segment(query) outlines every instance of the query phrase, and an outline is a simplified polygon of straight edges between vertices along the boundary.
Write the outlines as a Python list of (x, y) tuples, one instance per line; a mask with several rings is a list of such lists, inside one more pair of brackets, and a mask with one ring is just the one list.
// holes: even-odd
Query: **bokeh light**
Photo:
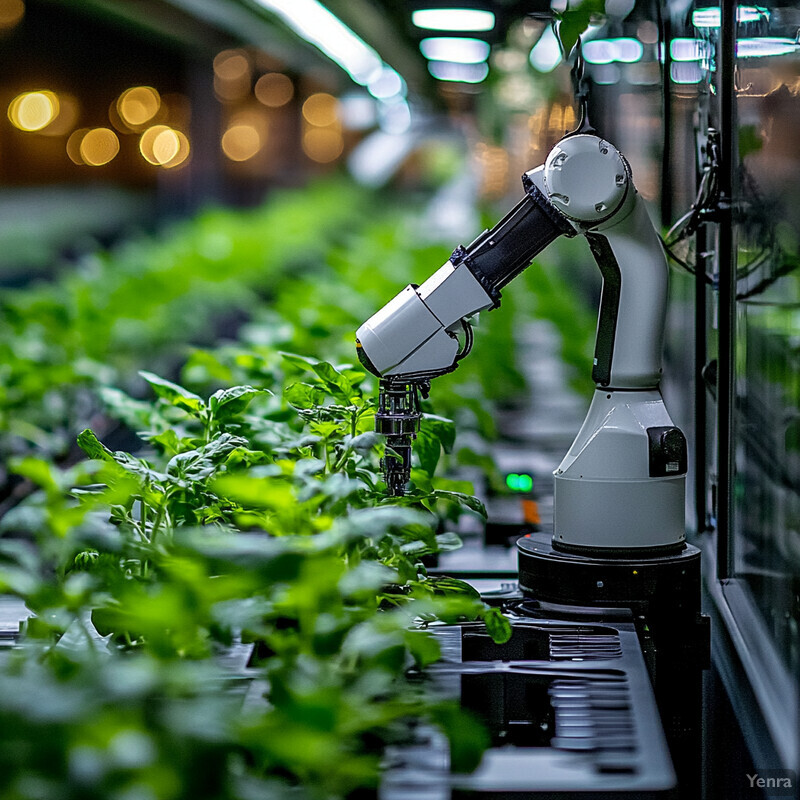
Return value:
[(239, 122), (231, 125), (223, 134), (221, 145), (224, 153), (229, 159), (239, 162), (248, 160), (257, 154), (263, 146), (262, 137), (255, 125), (245, 122)]
[(255, 84), (254, 90), (256, 98), (263, 104), (269, 107), (280, 107), (288, 103), (294, 97), (294, 85), (289, 77), (281, 73), (272, 72), (262, 75)]
[(28, 132), (33, 132), (41, 130), (55, 120), (59, 113), (60, 107), (59, 100), (55, 93), (47, 90), (22, 93), (13, 99), (8, 109), (8, 116), (13, 125), (19, 129)]
[(80, 114), (80, 104), (77, 98), (71, 94), (62, 93), (58, 95), (59, 112), (53, 121), (40, 131), (43, 135), (52, 136), (66, 136), (74, 129)]
[[(186, 163), (190, 155), (190, 144), (188, 139), (184, 133), (178, 130), (171, 131), (177, 138), (178, 144), (178, 148), (173, 157), (161, 165), (165, 168), (170, 169), (177, 167)], [(158, 139), (165, 134), (162, 133), (157, 137), (154, 149), (158, 148)]]
[(249, 77), (250, 73), (250, 61), (245, 52), (241, 50), (226, 50), (219, 53), (214, 59), (213, 65), (215, 74), (223, 80), (230, 81), (238, 80), (244, 77)]
[(16, 26), (23, 18), (25, 11), (25, 3), (21, 0), (0, 0), (0, 30), (7, 30)]
[(219, 53), (214, 60), (214, 88), (217, 95), (220, 99), (230, 101), (244, 98), (250, 92), (251, 78), (251, 65), (250, 58), (244, 50), (226, 50)]
[(120, 145), (117, 135), (109, 128), (100, 127), (89, 130), (80, 140), (79, 153), (84, 163), (90, 166), (101, 166), (107, 164), (119, 153)]
[(332, 95), (325, 93), (318, 93), (310, 96), (304, 103), (302, 107), (302, 112), (305, 119), (309, 124), (319, 127), (323, 127), (335, 124), (338, 120), (338, 101)]
[(153, 158), (159, 165), (163, 165), (171, 161), (178, 154), (180, 147), (180, 141), (175, 131), (169, 128), (158, 133), (153, 140), (152, 148)]
[(80, 152), (80, 145), (85, 135), (89, 132), (90, 128), (81, 128), (73, 132), (69, 137), (66, 144), (66, 151), (68, 156), (72, 162), (78, 165), (85, 165)]
[(302, 140), (302, 147), (307, 156), (317, 163), (329, 163), (337, 159), (342, 153), (344, 149), (344, 140), (339, 130), (330, 127), (320, 128), (315, 127), (305, 131)]
[(167, 168), (172, 168), (184, 163), (188, 159), (190, 152), (190, 146), (189, 141), (185, 134), (166, 125), (160, 124), (149, 127), (140, 137), (139, 148), (141, 154), (147, 162), (155, 166), (161, 166)]
[(122, 122), (130, 128), (134, 130), (141, 128), (153, 119), (161, 108), (161, 99), (157, 90), (148, 86), (136, 86), (126, 90), (121, 94), (116, 103), (116, 109)]

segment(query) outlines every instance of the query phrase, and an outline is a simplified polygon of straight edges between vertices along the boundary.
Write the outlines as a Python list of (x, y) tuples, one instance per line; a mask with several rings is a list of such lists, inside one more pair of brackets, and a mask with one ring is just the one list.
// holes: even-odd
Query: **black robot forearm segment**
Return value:
[(490, 230), (486, 230), (468, 246), (456, 248), (450, 260), (455, 265), (465, 264), (487, 292), (499, 302), (499, 290), (530, 265), (534, 258), (560, 235), (575, 236), (577, 231), (554, 207), (526, 174), (522, 178), (527, 193), (514, 208)]
[(530, 264), (535, 256), (559, 236), (575, 236), (576, 230), (526, 175), (523, 181), (527, 191), (522, 200), (490, 230), (486, 230), (469, 245), (457, 247), (448, 262), (419, 287), (411, 284), (357, 330), (358, 357), (369, 371), (381, 377), (428, 378), (454, 370), (462, 351), (457, 336), (468, 318), (480, 311), (497, 307), (500, 302), (500, 290)]

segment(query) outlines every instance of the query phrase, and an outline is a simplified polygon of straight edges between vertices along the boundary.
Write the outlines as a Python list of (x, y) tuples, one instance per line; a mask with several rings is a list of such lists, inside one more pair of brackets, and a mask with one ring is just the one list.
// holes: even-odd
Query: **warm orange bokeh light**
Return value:
[(89, 132), (90, 128), (82, 128), (73, 132), (69, 137), (66, 144), (66, 152), (71, 161), (77, 165), (85, 165), (80, 152), (80, 145), (85, 135)]
[(190, 153), (190, 144), (188, 138), (181, 131), (175, 130), (173, 132), (178, 140), (178, 150), (172, 158), (162, 164), (163, 167), (169, 169), (177, 167), (185, 163), (189, 157)]
[(257, 154), (263, 146), (262, 138), (257, 129), (254, 125), (242, 122), (231, 125), (225, 132), (222, 138), (221, 145), (224, 153), (231, 160), (239, 162), (248, 160)]
[(344, 143), (341, 133), (333, 128), (311, 128), (303, 134), (302, 144), (304, 152), (313, 160), (319, 163), (328, 163), (337, 159), (342, 153), (344, 149)]
[(168, 168), (175, 167), (185, 162), (189, 156), (190, 150), (189, 140), (183, 133), (166, 125), (156, 125), (147, 129), (140, 138), (139, 147), (142, 156), (151, 164)]
[(226, 50), (219, 53), (215, 58), (213, 63), (215, 75), (224, 81), (236, 81), (250, 76), (250, 60), (244, 51), (238, 50)]
[(156, 140), (163, 133), (171, 132), (173, 130), (165, 125), (156, 125), (149, 128), (142, 134), (139, 144), (139, 149), (143, 157), (151, 164), (159, 166), (161, 163), (156, 155), (154, 148)]
[(40, 131), (56, 119), (59, 113), (60, 107), (59, 99), (55, 93), (47, 90), (22, 93), (13, 99), (8, 109), (8, 116), (13, 125), (19, 129), (28, 132)]
[(322, 127), (333, 125), (338, 122), (338, 101), (332, 95), (325, 93), (318, 93), (310, 96), (304, 103), (302, 109), (303, 116), (308, 123), (315, 126)]
[(152, 151), (154, 159), (159, 165), (163, 165), (171, 161), (178, 153), (180, 149), (180, 141), (175, 131), (171, 129), (167, 129), (158, 133), (153, 140)]
[(156, 116), (161, 106), (161, 98), (156, 89), (148, 86), (137, 86), (128, 89), (121, 94), (116, 103), (116, 109), (123, 123), (133, 129), (138, 129), (145, 125)]
[(108, 128), (100, 128), (90, 129), (80, 141), (79, 152), (84, 163), (90, 166), (101, 166), (107, 164), (118, 154), (120, 147), (119, 140), (116, 134)]
[(0, 30), (5, 30), (15, 27), (22, 19), (25, 12), (25, 5), (23, 0), (0, 0)]
[(261, 103), (269, 107), (280, 107), (288, 103), (294, 95), (294, 86), (290, 78), (284, 74), (272, 72), (261, 76), (256, 83), (254, 89), (255, 96)]

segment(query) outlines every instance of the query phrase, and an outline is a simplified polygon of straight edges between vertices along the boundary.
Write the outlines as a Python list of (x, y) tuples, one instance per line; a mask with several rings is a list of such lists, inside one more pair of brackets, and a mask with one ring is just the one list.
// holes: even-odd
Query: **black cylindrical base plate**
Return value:
[(553, 548), (549, 533), (536, 533), (518, 540), (519, 587), (526, 596), (545, 602), (566, 605), (609, 607), (629, 607), (636, 613), (645, 613), (659, 617), (666, 614), (682, 617), (683, 613), (693, 616), (698, 612), (700, 600), (700, 550), (688, 544), (680, 553), (656, 556), (605, 556), (568, 553)]

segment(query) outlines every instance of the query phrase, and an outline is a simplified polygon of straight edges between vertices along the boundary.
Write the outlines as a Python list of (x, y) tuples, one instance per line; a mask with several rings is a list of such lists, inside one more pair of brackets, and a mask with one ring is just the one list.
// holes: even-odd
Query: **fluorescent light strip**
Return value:
[(480, 63), (486, 61), (490, 53), (490, 45), (481, 39), (462, 37), (432, 37), (421, 40), (419, 47), (423, 55), (430, 60), (455, 62), (468, 64), (473, 63)]
[(613, 39), (596, 39), (585, 42), (582, 47), (582, 53), (586, 63), (601, 65), (617, 62), (626, 63), (634, 63), (640, 61), (643, 55), (643, 46), (637, 39), (624, 37)]
[(405, 83), (399, 74), (392, 67), (384, 66), (379, 76), (368, 84), (367, 88), (370, 94), (377, 99), (384, 100), (396, 97), (405, 97)]
[(683, 85), (691, 85), (700, 83), (703, 77), (703, 71), (698, 63), (694, 62), (675, 62), (670, 65), (670, 77), (673, 83)]
[(384, 65), (376, 51), (368, 45), (317, 0), (257, 0), (261, 5), (276, 14), (293, 30), (306, 40), (314, 45), (346, 71), (357, 84), (364, 85), (380, 78)]
[(442, 61), (430, 61), (428, 64), (428, 70), (436, 79), (445, 81), (469, 83), (473, 84), (482, 82), (488, 75), (489, 69), (487, 63), (473, 64), (466, 64)]
[(412, 11), (412, 21), (415, 26), (424, 29), (460, 32), (469, 32), (490, 31), (495, 27), (495, 16), (493, 12), (485, 10), (462, 8), (431, 8)]
[(736, 45), (736, 57), (743, 58), (764, 57), (785, 55), (797, 52), (800, 46), (795, 40), (787, 38), (773, 37), (738, 38)]
[(704, 40), (689, 38), (676, 38), (670, 41), (670, 56), (673, 62), (688, 62), (704, 60), (710, 56), (710, 43)]
[[(695, 27), (700, 28), (719, 28), (721, 24), (721, 11), (719, 7), (708, 7), (695, 10), (692, 15), (692, 22)], [(770, 13), (768, 9), (751, 6), (738, 6), (736, 16), (737, 22), (742, 23), (768, 21), (770, 17)]]

